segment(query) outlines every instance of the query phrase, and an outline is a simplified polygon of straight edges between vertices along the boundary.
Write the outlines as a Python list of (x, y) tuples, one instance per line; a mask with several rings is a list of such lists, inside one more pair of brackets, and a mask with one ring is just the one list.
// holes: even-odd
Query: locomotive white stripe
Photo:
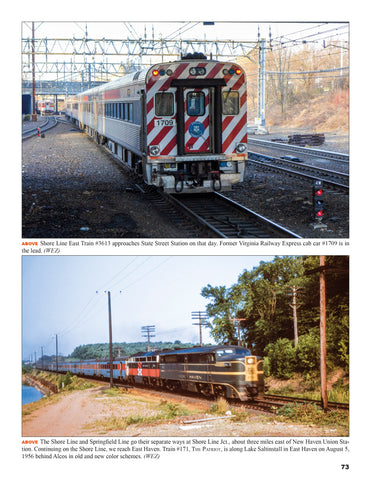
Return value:
[[(247, 102), (245, 98), (240, 108), (239, 115), (233, 117), (233, 118), (226, 127), (225, 124), (222, 133), (222, 139), (223, 145), (240, 121), (242, 116), (246, 119), (244, 123), (238, 132), (235, 132), (232, 140), (228, 146), (224, 149), (225, 153), (233, 153), (235, 149), (235, 145), (243, 140), (244, 136), (247, 131)], [(246, 87), (244, 82), (242, 82), (240, 77), (236, 81), (232, 76), (223, 91), (229, 91), (229, 89), (234, 89), (239, 81), (241, 84), (237, 91), (239, 92), (240, 100), (246, 91)]]
[[(161, 142), (152, 143), (153, 145), (155, 144), (159, 146), (160, 147), (160, 151), (163, 151), (173, 139), (175, 135), (174, 134), (174, 129), (172, 129), (159, 141)], [(176, 155), (176, 143), (175, 146), (172, 148), (171, 152), (167, 153), (167, 155)], [(158, 134), (153, 137), (154, 140), (159, 133), (160, 132), (155, 132)], [(151, 143), (149, 140), (148, 142), (149, 146)]]
[[(245, 103), (240, 110), (240, 115), (236, 117), (235, 116), (231, 122), (230, 122), (226, 128), (224, 128), (222, 133), (223, 135), (223, 139), (227, 138), (235, 127), (239, 122), (241, 118), (241, 114), (242, 115), (246, 116), (246, 118), (246, 122), (247, 120), (246, 112), (247, 114), (247, 108), (246, 103)], [(245, 123), (242, 130), (241, 129), (242, 133), (244, 133), (243, 129), (245, 129), (245, 133), (247, 128)]]

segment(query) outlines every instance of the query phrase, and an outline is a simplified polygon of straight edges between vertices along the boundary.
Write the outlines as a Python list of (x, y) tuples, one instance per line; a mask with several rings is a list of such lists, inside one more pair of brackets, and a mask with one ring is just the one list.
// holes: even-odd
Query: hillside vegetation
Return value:
[(328, 132), (349, 133), (349, 94), (348, 90), (343, 90), (333, 94), (325, 94), (304, 103), (296, 103), (288, 106), (286, 111), (282, 115), (279, 105), (272, 105), (267, 112), (266, 123), (266, 127), (279, 127), (282, 129), (295, 129), (300, 131), (324, 133)]
[[(59, 357), (62, 361), (62, 358), (69, 361), (73, 361), (93, 359), (109, 359), (109, 343), (97, 343), (95, 344), (78, 345), (68, 357)], [(147, 342), (135, 342), (131, 343), (121, 342), (113, 342), (113, 357), (117, 357), (133, 355), (139, 352), (148, 352), (148, 346)], [(196, 345), (190, 343), (181, 343), (178, 339), (174, 342), (151, 342), (151, 350), (155, 351), (160, 350), (186, 348), (191, 348)], [(44, 356), (45, 361), (55, 361), (55, 356)]]
[[(265, 62), (265, 109), (266, 127), (280, 127), (288, 129), (297, 129), (308, 132), (332, 132), (347, 133), (349, 128), (349, 65), (348, 50), (340, 43), (331, 40), (325, 44), (315, 46), (308, 44), (287, 49), (284, 45), (266, 49)], [(247, 77), (247, 96), (249, 124), (253, 125), (258, 115), (258, 48), (250, 52), (248, 56), (239, 58), (238, 62), (245, 70)]]

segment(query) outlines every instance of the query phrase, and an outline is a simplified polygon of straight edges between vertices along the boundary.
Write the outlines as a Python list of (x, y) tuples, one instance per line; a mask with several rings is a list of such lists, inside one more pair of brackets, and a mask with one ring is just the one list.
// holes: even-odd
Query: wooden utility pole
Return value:
[(109, 290), (108, 293), (108, 307), (109, 327), (109, 355), (110, 375), (110, 388), (114, 387), (113, 386), (113, 364), (112, 343), (112, 328), (111, 307), (111, 295)]
[(208, 324), (202, 321), (208, 318), (206, 312), (197, 311), (199, 312), (197, 312), (192, 312), (192, 319), (197, 319), (197, 316), (199, 321), (198, 323), (194, 323), (191, 325), (198, 325), (199, 327), (200, 345), (202, 348), (202, 326), (206, 326)]
[(319, 256), (319, 267), (306, 271), (306, 275), (317, 273), (320, 274), (319, 282), (320, 286), (320, 367), (321, 389), (321, 401), (323, 410), (327, 411), (328, 407), (327, 384), (327, 374), (326, 357), (327, 353), (326, 344), (326, 288), (325, 275), (326, 271), (330, 273), (346, 274), (349, 275), (348, 269), (336, 267), (326, 266), (325, 256)]
[(293, 312), (294, 337), (294, 342), (295, 348), (297, 347), (298, 343), (298, 330), (297, 313), (297, 309), (303, 304), (298, 304), (297, 301), (297, 296), (298, 292), (301, 288), (294, 285), (292, 286), (287, 287), (292, 291), (292, 303), (289, 303), (289, 306), (292, 308)]
[(325, 273), (325, 256), (321, 255), (320, 258), (320, 326), (320, 365), (321, 387), (321, 398), (323, 410), (326, 412), (328, 407), (327, 388), (326, 350), (326, 296)]
[(147, 326), (142, 326), (141, 328), (142, 332), (142, 336), (147, 338), (147, 351), (150, 352), (151, 350), (150, 342), (150, 338), (155, 337), (155, 335), (153, 334), (155, 330), (155, 326), (153, 325), (149, 325)]
[(58, 374), (58, 336), (56, 333), (56, 371)]
[(240, 329), (240, 322), (247, 320), (244, 318), (235, 318), (230, 320), (233, 321), (237, 322), (238, 339), (238, 346), (241, 346)]

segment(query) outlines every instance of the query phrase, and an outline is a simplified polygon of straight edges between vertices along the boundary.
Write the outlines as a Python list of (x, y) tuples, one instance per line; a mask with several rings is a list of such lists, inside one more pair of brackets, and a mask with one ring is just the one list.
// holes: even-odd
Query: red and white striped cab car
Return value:
[(142, 175), (146, 183), (160, 187), (171, 193), (228, 190), (234, 184), (242, 181), (247, 153), (247, 130), (246, 83), (244, 71), (236, 63), (208, 60), (203, 54), (193, 54), (176, 61), (156, 64), (145, 70), (131, 74), (67, 99), (66, 115), (101, 144), (106, 144), (121, 161)]

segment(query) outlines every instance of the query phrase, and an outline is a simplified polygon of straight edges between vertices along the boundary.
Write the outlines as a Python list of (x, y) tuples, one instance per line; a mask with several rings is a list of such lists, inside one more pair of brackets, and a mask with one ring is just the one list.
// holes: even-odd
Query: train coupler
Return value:
[(174, 185), (175, 192), (179, 193), (183, 191), (184, 185), (184, 178), (183, 173), (175, 175), (174, 174), (175, 182), (175, 187)]
[(210, 172), (212, 183), (212, 187), (214, 191), (221, 191), (222, 186), (220, 176), (220, 171), (212, 171)]

